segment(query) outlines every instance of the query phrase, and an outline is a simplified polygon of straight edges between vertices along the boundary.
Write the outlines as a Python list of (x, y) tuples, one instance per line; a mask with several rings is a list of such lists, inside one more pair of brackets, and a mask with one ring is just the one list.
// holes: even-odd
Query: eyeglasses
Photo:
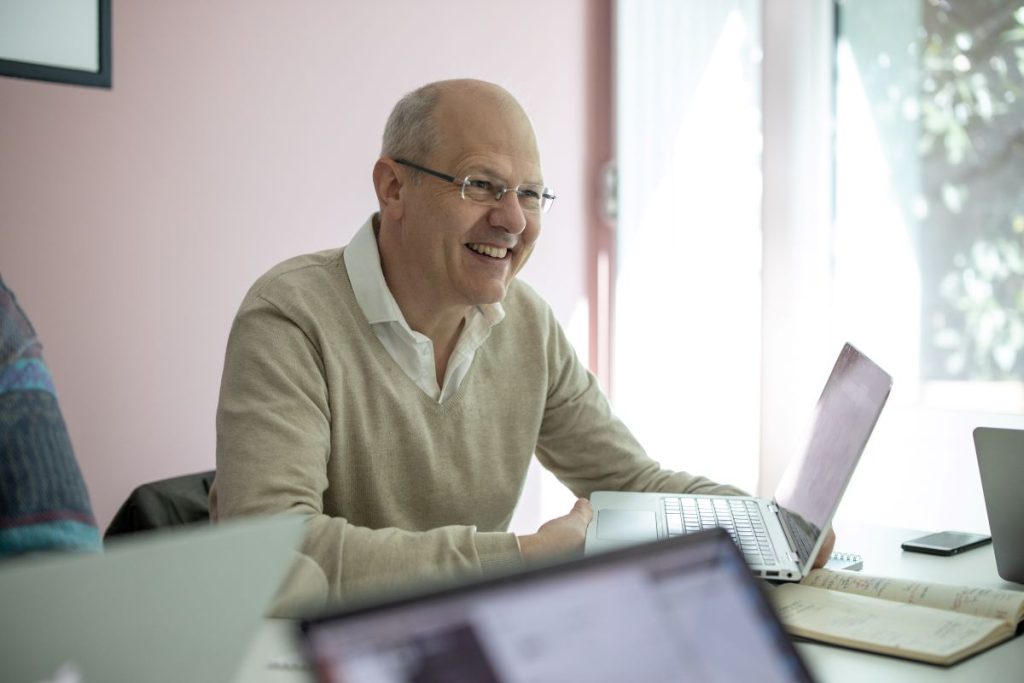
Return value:
[(515, 192), (523, 212), (537, 214), (547, 213), (556, 197), (550, 189), (542, 185), (526, 183), (510, 188), (501, 182), (483, 175), (469, 175), (461, 179), (422, 166), (401, 158), (395, 158), (396, 162), (451, 183), (460, 187), (460, 197), (491, 206), (497, 205), (507, 192)]

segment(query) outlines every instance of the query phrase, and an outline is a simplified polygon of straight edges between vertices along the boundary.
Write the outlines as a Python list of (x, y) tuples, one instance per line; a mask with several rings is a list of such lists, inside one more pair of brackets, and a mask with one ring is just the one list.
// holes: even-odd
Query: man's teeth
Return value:
[(508, 248), (501, 248), (480, 244), (471, 243), (466, 246), (478, 253), (486, 255), (493, 258), (500, 259), (504, 258), (508, 252)]

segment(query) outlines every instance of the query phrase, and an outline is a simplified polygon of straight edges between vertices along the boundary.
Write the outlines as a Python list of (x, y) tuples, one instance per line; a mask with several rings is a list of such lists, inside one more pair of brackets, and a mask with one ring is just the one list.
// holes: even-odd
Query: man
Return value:
[(42, 355), (42, 348), (30, 321), (0, 277), (0, 557), (37, 552), (62, 551), (100, 552), (102, 546), (86, 488), (58, 404), (52, 377)]
[[(460, 576), (580, 551), (593, 510), (584, 498), (597, 489), (740, 493), (700, 477), (660, 470), (612, 413), (593, 376), (582, 366), (546, 303), (515, 277), (532, 252), (553, 193), (544, 186), (538, 150), (529, 118), (509, 93), (490, 83), (459, 79), (427, 85), (401, 99), (390, 116), (372, 178), (380, 207), (345, 248), (296, 258), (280, 264), (257, 281), (242, 303), (229, 339), (218, 413), (217, 475), (210, 497), (213, 518), (290, 511), (310, 516), (301, 559), (287, 583), (279, 614), (308, 599), (345, 598), (415, 579)], [(533, 454), (580, 498), (567, 514), (520, 538), (506, 532)]]

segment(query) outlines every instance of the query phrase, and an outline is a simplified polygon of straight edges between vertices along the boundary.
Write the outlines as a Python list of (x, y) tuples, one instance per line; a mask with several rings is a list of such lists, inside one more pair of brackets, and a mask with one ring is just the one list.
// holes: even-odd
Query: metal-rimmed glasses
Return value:
[(482, 174), (468, 175), (461, 179), (420, 165), (401, 158), (395, 158), (395, 162), (425, 173), (460, 187), (460, 197), (491, 206), (498, 205), (507, 192), (515, 192), (523, 212), (537, 214), (547, 213), (556, 197), (550, 189), (542, 185), (530, 183), (523, 183), (510, 189), (502, 182)]

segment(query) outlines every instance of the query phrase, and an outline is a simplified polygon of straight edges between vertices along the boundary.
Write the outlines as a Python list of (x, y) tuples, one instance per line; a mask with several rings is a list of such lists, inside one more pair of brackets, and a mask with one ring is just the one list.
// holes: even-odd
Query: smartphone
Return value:
[(931, 554), (947, 556), (954, 555), (986, 544), (991, 542), (991, 536), (982, 534), (961, 532), (944, 531), (923, 536), (903, 542), (901, 546), (903, 550)]

